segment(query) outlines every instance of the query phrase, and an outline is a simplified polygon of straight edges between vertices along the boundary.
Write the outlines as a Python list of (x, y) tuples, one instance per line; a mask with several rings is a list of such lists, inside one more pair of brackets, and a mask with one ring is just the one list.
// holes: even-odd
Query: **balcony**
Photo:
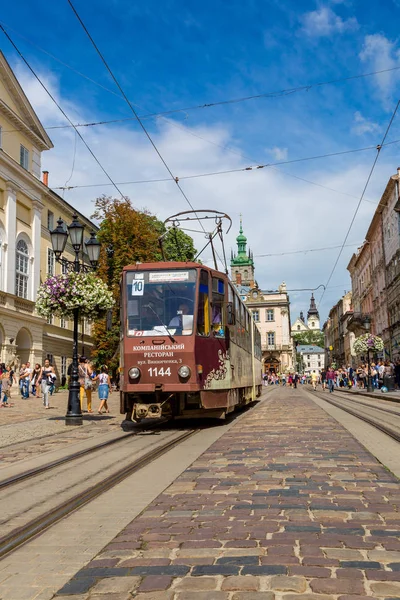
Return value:
[(366, 332), (364, 324), (366, 319), (367, 318), (371, 319), (371, 315), (364, 313), (358, 312), (354, 312), (349, 318), (347, 322), (347, 330), (352, 332), (357, 336), (362, 334)]

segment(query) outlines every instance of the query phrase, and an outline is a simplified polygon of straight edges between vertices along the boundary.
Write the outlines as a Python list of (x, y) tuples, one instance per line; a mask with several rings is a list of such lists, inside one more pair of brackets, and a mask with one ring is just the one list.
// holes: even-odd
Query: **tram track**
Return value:
[[(145, 453), (131, 462), (92, 485), (76, 494), (35, 518), (31, 519), (20, 527), (15, 528), (0, 538), (0, 559), (40, 534), (59, 521), (101, 495), (131, 475), (160, 457), (176, 446), (198, 433), (199, 429), (186, 431), (180, 435), (168, 440), (164, 443)], [(129, 434), (121, 438), (125, 440), (133, 435)], [(54, 469), (58, 465), (54, 465), (50, 468)], [(13, 485), (18, 482), (13, 482), (8, 485)]]
[[(386, 409), (382, 407), (378, 407), (345, 397), (340, 397), (335, 401), (331, 396), (328, 398), (327, 396), (329, 392), (322, 393), (318, 391), (315, 391), (310, 393), (317, 395), (318, 398), (339, 409), (367, 423), (387, 435), (395, 441), (400, 442), (400, 413)], [(396, 429), (389, 427), (384, 423), (365, 414), (361, 414), (352, 408), (341, 403), (340, 401), (355, 404), (364, 407), (372, 411), (377, 410), (384, 413), (394, 415), (398, 417), (399, 423), (398, 428)], [(340, 394), (340, 392), (335, 389), (334, 394)]]

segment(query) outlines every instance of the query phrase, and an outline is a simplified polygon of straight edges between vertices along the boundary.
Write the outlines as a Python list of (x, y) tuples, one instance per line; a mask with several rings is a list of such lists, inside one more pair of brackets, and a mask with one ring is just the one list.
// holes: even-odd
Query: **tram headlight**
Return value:
[(178, 369), (178, 374), (181, 378), (185, 378), (185, 379), (189, 377), (191, 373), (189, 366), (183, 365)]
[(139, 368), (137, 367), (132, 367), (128, 372), (130, 378), (133, 379), (137, 379), (139, 378), (141, 373)]

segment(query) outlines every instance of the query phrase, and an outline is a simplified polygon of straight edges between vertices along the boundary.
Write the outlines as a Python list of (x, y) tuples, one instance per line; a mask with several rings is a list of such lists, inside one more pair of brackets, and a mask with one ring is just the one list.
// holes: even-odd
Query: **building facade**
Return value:
[(259, 288), (254, 278), (255, 271), (252, 254), (246, 250), (247, 240), (243, 233), (242, 221), (240, 224), (240, 230), (239, 235), (236, 239), (238, 247), (237, 253), (232, 253), (231, 262), (231, 279), (235, 284), (242, 299), (251, 311), (261, 335), (263, 367), (265, 373), (271, 372), (278, 373), (293, 371), (293, 347), (291, 335), (290, 316), (290, 302), (285, 283), (281, 284), (277, 290), (263, 290)]
[(380, 358), (390, 358), (394, 360), (400, 358), (400, 207), (399, 192), (400, 168), (396, 174), (390, 177), (370, 224), (364, 243), (352, 257), (347, 268), (351, 275), (353, 299), (353, 315), (348, 324), (349, 331), (358, 336), (365, 332), (364, 324), (367, 316), (371, 321), (371, 332), (383, 338), (385, 350)]
[(298, 345), (296, 349), (298, 357), (298, 361), (297, 370), (306, 374), (309, 375), (313, 372), (319, 374), (324, 370), (325, 364), (325, 353), (324, 349), (318, 346), (314, 345)]
[(323, 326), (323, 330), (325, 343), (325, 362), (326, 366), (334, 364), (338, 367), (347, 366), (355, 366), (356, 358), (353, 350), (353, 346), (356, 335), (349, 325), (352, 321), (354, 314), (352, 304), (352, 292), (349, 291), (333, 306), (329, 313), (329, 317)]
[[(55, 260), (50, 237), (50, 230), (56, 226), (56, 218), (61, 217), (68, 225), (77, 211), (60, 197), (48, 188), (48, 172), (41, 180), (41, 153), (53, 147), (52, 143), (29, 102), (4, 56), (0, 51), (0, 304), (0, 362), (13, 363), (28, 361), (43, 364), (44, 358), (49, 357), (56, 369), (59, 385), (66, 375), (67, 364), (72, 356), (72, 323), (56, 317), (51, 318), (47, 322), (36, 313), (35, 308), (38, 287), (49, 275), (61, 273), (61, 267)], [(85, 353), (89, 354), (93, 344), (88, 323), (80, 323), (80, 351), (83, 343)], [(79, 220), (85, 227), (85, 238), (96, 228), (88, 219), (78, 213)], [(65, 256), (72, 260), (74, 256), (73, 248), (67, 244)]]

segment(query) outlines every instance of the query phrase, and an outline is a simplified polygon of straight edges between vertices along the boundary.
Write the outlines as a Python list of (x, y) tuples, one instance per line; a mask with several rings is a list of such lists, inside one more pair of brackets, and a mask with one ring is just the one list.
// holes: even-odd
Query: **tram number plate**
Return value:
[(149, 368), (148, 371), (150, 375), (150, 377), (156, 377), (161, 376), (159, 377), (166, 376), (171, 376), (171, 372), (170, 367), (169, 367), (165, 369), (162, 367), (159, 368), (155, 367), (153, 368)]
[(144, 281), (142, 280), (136, 280), (132, 282), (132, 291), (131, 295), (134, 296), (143, 296), (144, 292)]

